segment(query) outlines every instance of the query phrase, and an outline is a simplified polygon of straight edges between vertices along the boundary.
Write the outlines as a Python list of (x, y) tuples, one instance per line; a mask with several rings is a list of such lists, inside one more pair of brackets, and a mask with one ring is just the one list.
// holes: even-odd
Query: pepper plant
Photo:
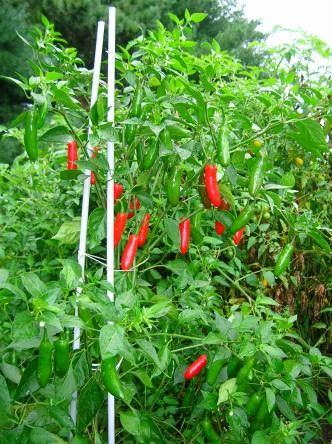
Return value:
[[(23, 203), (15, 210), (12, 202), (4, 201), (1, 218), (4, 253), (1, 258), (0, 290), (2, 339), (1, 388), (3, 443), (64, 443), (73, 435), (72, 442), (107, 443), (106, 391), (116, 396), (117, 443), (292, 443), (327, 442), (331, 419), (329, 381), (332, 370), (331, 359), (323, 354), (330, 341), (327, 326), (318, 338), (304, 333), (297, 321), (296, 306), (285, 306), (280, 294), (301, 294), (302, 282), (311, 279), (309, 258), (324, 270), (329, 270), (331, 228), (326, 214), (315, 209), (320, 194), (313, 195), (314, 211), (302, 206), (305, 176), (298, 173), (302, 159), (314, 182), (318, 170), (327, 184), (330, 158), (331, 100), (328, 77), (321, 71), (314, 76), (303, 62), (316, 52), (329, 57), (329, 50), (319, 40), (303, 41), (303, 47), (283, 48), (272, 53), (263, 67), (246, 68), (212, 42), (204, 43), (200, 57), (193, 52), (196, 42), (190, 39), (196, 23), (204, 19), (204, 14), (187, 12), (184, 20), (171, 15), (175, 27), (169, 32), (159, 22), (158, 29), (129, 43), (117, 53), (115, 126), (106, 122), (106, 86), (102, 79), (97, 104), (89, 111), (91, 75), (45, 17), (29, 42), (34, 77), (13, 79), (31, 101), (31, 108), (19, 115), (5, 135), (19, 139), (26, 147), (25, 165), (14, 165), (1, 171), (1, 185), (12, 200), (16, 189)], [(105, 196), (107, 165), (105, 151), (108, 140), (115, 142), (115, 301), (111, 304), (105, 294), (110, 287), (105, 278)], [(78, 304), (78, 318), (73, 314), (81, 272), (76, 260), (80, 221), (79, 203), (84, 168), (94, 171), (89, 229), (86, 274)], [(82, 329), (81, 350), (67, 353), (75, 325)], [(17, 212), (27, 217), (25, 206), (34, 203), (40, 222), (17, 220)], [(39, 196), (26, 196), (26, 185), (15, 185), (15, 171), (30, 179), (29, 185)], [(78, 392), (78, 421), (74, 425), (68, 412), (73, 393)], [(44, 186), (49, 213), (42, 211), (43, 187), (34, 185), (46, 177), (57, 187)], [(93, 158), (87, 158), (88, 120), (92, 122), (91, 146), (98, 147)], [(23, 231), (30, 251), (16, 259), (25, 242), (19, 241), (20, 223), (28, 225)], [(316, 318), (328, 320), (329, 312), (322, 300)], [(320, 281), (326, 292), (328, 281)]]

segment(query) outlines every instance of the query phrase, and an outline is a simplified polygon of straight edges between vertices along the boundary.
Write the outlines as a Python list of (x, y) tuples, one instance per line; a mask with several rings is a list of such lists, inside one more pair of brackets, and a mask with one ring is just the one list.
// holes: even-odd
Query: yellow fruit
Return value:
[(268, 281), (264, 278), (261, 282), (262, 286), (265, 288), (269, 286), (269, 285)]
[(263, 143), (259, 140), (255, 139), (257, 140), (253, 140), (253, 145), (257, 148), (261, 148), (263, 145)]
[(297, 167), (298, 166), (303, 166), (304, 162), (304, 160), (302, 158), (298, 157), (297, 156), (294, 160), (294, 161)]

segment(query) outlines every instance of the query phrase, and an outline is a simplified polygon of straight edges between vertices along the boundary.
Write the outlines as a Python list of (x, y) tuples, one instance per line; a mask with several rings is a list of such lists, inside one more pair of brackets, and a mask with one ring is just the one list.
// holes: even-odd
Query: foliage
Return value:
[[(331, 360), (322, 352), (330, 345), (329, 310), (325, 299), (330, 286), (331, 232), (329, 213), (332, 195), (321, 188), (329, 186), (331, 107), (330, 83), (324, 72), (312, 75), (304, 60), (315, 53), (306, 40), (296, 48), (284, 48), (272, 53), (264, 68), (247, 69), (219, 47), (217, 40), (205, 45), (209, 53), (196, 55), (192, 24), (204, 20), (204, 14), (187, 14), (182, 21), (173, 15), (174, 30), (168, 32), (161, 24), (145, 38), (139, 37), (120, 50), (117, 61), (116, 127), (106, 122), (106, 89), (103, 81), (97, 105), (88, 111), (91, 72), (84, 68), (74, 49), (69, 49), (44, 16), (42, 31), (34, 31), (34, 75), (16, 82), (32, 100), (32, 110), (37, 116), (45, 102), (49, 113), (43, 127), (38, 130), (40, 160), (22, 162), (24, 155), (10, 168), (5, 166), (1, 172), (3, 243), (0, 280), (1, 326), (1, 362), (2, 441), (26, 443), (65, 442), (70, 432), (82, 435), (90, 442), (106, 442), (106, 393), (100, 373), (100, 362), (111, 357), (117, 358), (124, 399), (116, 402), (118, 440), (127, 443), (208, 443), (199, 425), (206, 416), (224, 443), (326, 443), (331, 419), (329, 384), (332, 370)], [(116, 179), (126, 188), (115, 210), (127, 212), (136, 196), (141, 204), (128, 223), (122, 240), (115, 250), (116, 269), (128, 235), (137, 231), (145, 212), (151, 213), (149, 241), (139, 250), (133, 271), (115, 273), (115, 303), (110, 302), (105, 293), (112, 290), (105, 277), (105, 186), (108, 167), (105, 154), (107, 140), (115, 141)], [(64, 378), (55, 377), (42, 389), (36, 381), (37, 354), (42, 335), (38, 322), (44, 321), (52, 343), (61, 331), (81, 327), (81, 349), (72, 353), (70, 369)], [(199, 196), (201, 170), (206, 163), (216, 163), (216, 145), (220, 129), (227, 130), (231, 164), (219, 169), (220, 190), (231, 206), (228, 212), (203, 208)], [(84, 168), (93, 169), (98, 180), (92, 192), (85, 280), (78, 300), (79, 318), (73, 315), (81, 271), (75, 259), (79, 230), (79, 202)], [(188, 384), (182, 375), (186, 367), (204, 352), (208, 358), (207, 372), (214, 361), (224, 360), (214, 386), (206, 383), (206, 369)], [(203, 240), (192, 241), (187, 255), (179, 255), (179, 221), (201, 213), (199, 231)], [(246, 226), (245, 237), (239, 247), (234, 246), (229, 230), (237, 214), (250, 203), (255, 207), (255, 215)], [(173, 164), (180, 166), (183, 176), (179, 204), (169, 204), (165, 184)], [(278, 280), (273, 272), (275, 261), (284, 244), (293, 242), (296, 252), (288, 270)], [(79, 144), (78, 171), (65, 171), (65, 143), (74, 138)], [(251, 196), (248, 191), (248, 178), (261, 155), (267, 162)], [(158, 156), (152, 167), (143, 171), (139, 153), (146, 154), (152, 141), (158, 143)], [(21, 114), (5, 134), (22, 142), (26, 113)], [(260, 420), (247, 411), (248, 398), (256, 392), (262, 395)], [(67, 411), (74, 392), (78, 391), (78, 421), (75, 427)], [(143, 89), (140, 115), (132, 116), (133, 102), (139, 84)], [(99, 146), (97, 159), (87, 159), (89, 117), (93, 126), (89, 146)], [(216, 219), (227, 227), (221, 238), (213, 232)], [(311, 315), (306, 324), (297, 322), (307, 308)], [(305, 166), (295, 165), (294, 158), (301, 157)], [(166, 129), (171, 134), (170, 144), (164, 136)], [(298, 73), (298, 59), (303, 62)]]

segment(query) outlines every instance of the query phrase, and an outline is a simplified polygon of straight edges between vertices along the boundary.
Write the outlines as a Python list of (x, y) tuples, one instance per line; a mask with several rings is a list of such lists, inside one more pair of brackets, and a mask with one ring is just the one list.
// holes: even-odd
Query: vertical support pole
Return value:
[[(107, 144), (107, 159), (108, 163), (107, 184), (107, 270), (107, 280), (114, 289), (114, 202), (114, 172), (115, 168), (114, 161), (114, 143), (109, 141)], [(115, 83), (115, 37), (116, 15), (116, 9), (110, 6), (109, 11), (108, 42), (108, 113), (107, 118), (108, 122), (114, 123), (114, 105)], [(115, 406), (114, 397), (108, 393), (108, 444), (115, 444)], [(107, 295), (110, 301), (114, 301), (114, 291), (108, 290)]]
[[(88, 222), (90, 191), (90, 182), (91, 170), (84, 170), (84, 177), (82, 207), (81, 219), (80, 238), (78, 254), (78, 262), (82, 269), (81, 281), (83, 284), (84, 279), (86, 246)], [(103, 44), (104, 34), (105, 22), (99, 20), (98, 24), (93, 74), (90, 110), (97, 100), (99, 84), (101, 64)], [(77, 391), (73, 396), (70, 409), (70, 414), (74, 424), (76, 424), (77, 412)], [(80, 327), (74, 327), (74, 338), (73, 349), (77, 351), (80, 347)], [(77, 287), (76, 296), (78, 298), (82, 291), (82, 287)], [(92, 153), (92, 148), (89, 142), (87, 148), (90, 157)], [(90, 135), (92, 131), (92, 125), (90, 120), (89, 125), (88, 134)], [(75, 316), (78, 316), (78, 306), (76, 302), (75, 309)]]

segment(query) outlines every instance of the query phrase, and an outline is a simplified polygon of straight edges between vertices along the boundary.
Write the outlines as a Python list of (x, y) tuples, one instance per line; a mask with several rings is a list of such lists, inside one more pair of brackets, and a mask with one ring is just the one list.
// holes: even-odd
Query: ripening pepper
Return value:
[(138, 239), (139, 241), (138, 235), (130, 235), (127, 243), (123, 251), (121, 259), (121, 269), (124, 271), (128, 271), (131, 267), (134, 261), (137, 252), (138, 246)]
[(180, 250), (182, 255), (183, 255), (188, 251), (190, 240), (190, 219), (181, 219), (179, 226), (180, 234)]
[(242, 228), (234, 234), (233, 239), (234, 244), (237, 246), (240, 242), (242, 238), (245, 231), (245, 227)]
[[(135, 208), (137, 211), (140, 207), (140, 203), (136, 196), (135, 198)], [(132, 218), (134, 215), (135, 214), (134, 211), (130, 211), (127, 216), (127, 218), (128, 220)], [(130, 210), (134, 210), (134, 205), (132, 199), (130, 201)]]
[(205, 166), (204, 173), (204, 178), (206, 190), (209, 199), (212, 204), (213, 205), (218, 208), (221, 204), (221, 197), (218, 185), (217, 176), (217, 166), (208, 164)]
[(69, 170), (73, 170), (77, 169), (77, 165), (76, 162), (78, 159), (77, 149), (77, 145), (76, 141), (73, 140), (67, 144), (67, 169)]
[(118, 213), (115, 218), (114, 225), (114, 248), (117, 246), (120, 241), (122, 237), (123, 232), (125, 228), (127, 220), (127, 214), (125, 213)]
[(198, 358), (189, 366), (186, 369), (184, 373), (184, 377), (186, 380), (190, 380), (199, 374), (207, 364), (207, 356), (204, 354)]
[(149, 223), (151, 216), (148, 212), (147, 214), (145, 214), (141, 224), (138, 236), (138, 246), (141, 247), (145, 244), (147, 237), (149, 229)]
[(215, 223), (215, 230), (218, 235), (222, 235), (224, 232), (226, 227), (221, 222), (217, 221)]

